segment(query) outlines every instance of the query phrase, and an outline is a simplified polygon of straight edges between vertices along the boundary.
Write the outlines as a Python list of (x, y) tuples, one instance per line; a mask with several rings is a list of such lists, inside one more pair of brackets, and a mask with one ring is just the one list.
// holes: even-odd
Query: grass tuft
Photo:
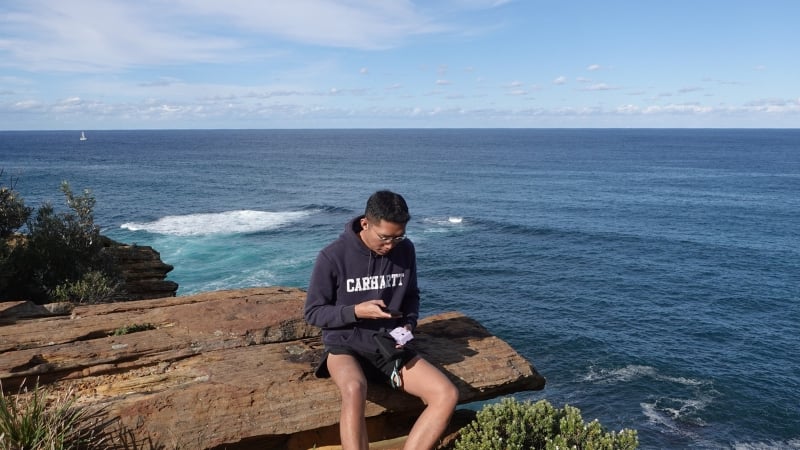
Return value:
[(38, 383), (30, 392), (24, 384), (16, 395), (5, 395), (0, 384), (0, 450), (44, 449), (52, 450), (91, 449), (105, 448), (101, 445), (103, 439), (99, 416), (86, 409), (75, 405), (75, 398), (72, 390), (54, 395), (49, 389), (38, 387)]
[(112, 334), (114, 336), (118, 336), (125, 335), (142, 331), (153, 330), (157, 328), (156, 326), (150, 323), (145, 323), (143, 324), (135, 324), (121, 327), (115, 330)]

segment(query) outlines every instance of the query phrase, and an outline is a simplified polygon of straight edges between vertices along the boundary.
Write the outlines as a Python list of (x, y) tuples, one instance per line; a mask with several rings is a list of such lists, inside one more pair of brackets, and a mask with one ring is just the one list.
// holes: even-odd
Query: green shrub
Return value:
[(200, 445), (182, 446), (178, 444), (167, 445), (155, 441), (149, 436), (138, 437), (132, 430), (124, 426), (118, 418), (108, 418), (104, 410), (75, 405), (76, 397), (72, 390), (56, 394), (48, 387), (37, 386), (29, 392), (23, 385), (17, 395), (5, 395), (0, 382), (0, 450), (175, 450), (200, 448)]
[(92, 209), (94, 205), (94, 199), (89, 191), (85, 190), (83, 196), (76, 198), (65, 181), (61, 187), (71, 212), (56, 213), (52, 205), (44, 204), (37, 212), (35, 220), (28, 223), (29, 235), (28, 246), (39, 264), (47, 265), (38, 269), (51, 279), (45, 281), (46, 287), (54, 287), (62, 281), (79, 279), (81, 275), (96, 264), (102, 246), (99, 229), (94, 223)]
[(605, 431), (598, 421), (584, 422), (578, 408), (567, 405), (562, 409), (557, 409), (544, 399), (534, 404), (528, 401), (521, 402), (507, 398), (496, 404), (487, 405), (477, 413), (476, 419), (462, 430), (454, 445), (455, 450), (478, 450), (567, 449), (589, 450), (634, 449), (638, 447), (638, 438), (635, 430), (623, 429), (618, 433)]
[(15, 232), (24, 225), (29, 218), (32, 212), (32, 208), (26, 207), (23, 198), (14, 190), (15, 180), (10, 178), (8, 186), (2, 186), (3, 169), (0, 169), (0, 298), (9, 285), (10, 281), (14, 279), (13, 264), (11, 257), (16, 239), (12, 239)]
[[(0, 239), (5, 239), (25, 224), (32, 212), (32, 208), (25, 206), (23, 198), (14, 190), (15, 181), (11, 178), (8, 186), (4, 186), (0, 183)], [(0, 177), (1, 179), (4, 171), (0, 168)]]
[(0, 450), (52, 450), (93, 449), (105, 448), (103, 435), (99, 431), (102, 426), (96, 417), (87, 410), (76, 406), (74, 397), (71, 392), (53, 396), (48, 390), (37, 386), (30, 392), (23, 391), (13, 396), (6, 396), (0, 388)]
[(88, 304), (93, 304), (113, 301), (114, 296), (118, 290), (118, 283), (115, 283), (110, 277), (99, 271), (91, 271), (86, 273), (77, 281), (64, 283), (55, 287), (50, 297), (55, 301), (59, 301)]
[[(37, 210), (34, 219), (27, 219), (27, 235), (22, 243), (5, 252), (6, 258), (0, 262), (6, 276), (15, 280), (13, 284), (0, 282), (0, 298), (20, 298), (42, 303), (63, 299), (76, 294), (85, 301), (96, 301), (112, 298), (106, 290), (115, 286), (111, 281), (114, 277), (112, 266), (102, 255), (102, 243), (99, 227), (94, 224), (93, 209), (96, 201), (89, 190), (84, 190), (82, 195), (75, 195), (67, 182), (62, 182), (61, 188), (69, 210), (58, 214), (50, 203), (46, 203)], [(0, 248), (0, 258), (5, 249)]]

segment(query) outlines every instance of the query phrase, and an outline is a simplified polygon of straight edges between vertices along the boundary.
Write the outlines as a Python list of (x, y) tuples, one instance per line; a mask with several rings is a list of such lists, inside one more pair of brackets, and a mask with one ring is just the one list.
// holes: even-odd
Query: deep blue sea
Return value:
[(367, 196), (377, 189), (389, 188), (406, 196), (413, 217), (407, 231), (417, 247), (423, 316), (456, 309), (475, 318), (526, 356), (549, 381), (544, 391), (518, 394), (517, 398), (578, 406), (586, 420), (598, 419), (607, 429), (636, 428), (643, 448), (800, 449), (800, 130), (746, 130), (590, 129), (518, 130), (453, 130), (320, 130), (88, 131), (88, 141), (78, 141), (80, 131), (0, 132), (0, 164), (3, 186), (12, 178), (29, 207), (48, 201), (63, 209), (60, 181), (68, 180), (76, 193), (90, 188), (97, 201), (96, 220), (105, 234), (122, 242), (153, 246), (174, 269), (168, 277), (180, 285), (179, 296), (210, 290), (272, 285), (306, 287), (316, 252), (340, 233), (347, 220), (362, 212)]

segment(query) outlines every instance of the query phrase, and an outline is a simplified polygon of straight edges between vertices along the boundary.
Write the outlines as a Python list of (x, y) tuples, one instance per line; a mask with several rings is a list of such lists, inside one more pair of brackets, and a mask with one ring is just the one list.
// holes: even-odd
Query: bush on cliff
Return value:
[(14, 233), (25, 224), (32, 212), (32, 208), (26, 206), (23, 199), (15, 189), (15, 180), (10, 177), (8, 187), (2, 184), (3, 169), (0, 169), (0, 299), (7, 288), (14, 275), (13, 271), (13, 265), (10, 258), (13, 250), (18, 239), (15, 239)]
[(572, 449), (632, 449), (638, 448), (638, 438), (635, 430), (623, 429), (618, 433), (605, 431), (596, 419), (588, 424), (583, 421), (579, 409), (568, 405), (561, 409), (557, 409), (544, 399), (536, 403), (522, 402), (507, 398), (496, 404), (486, 406), (478, 412), (475, 420), (460, 431), (459, 437), (454, 444), (454, 449), (459, 450)]
[[(22, 197), (14, 190), (15, 180), (10, 178), (9, 186), (4, 186), (0, 183), (0, 239), (4, 240), (11, 236), (14, 232), (24, 225), (32, 213), (32, 208), (26, 206)], [(0, 181), (2, 180), (3, 170), (0, 168)]]
[[(103, 257), (99, 228), (94, 224), (93, 211), (96, 201), (89, 190), (84, 190), (83, 195), (75, 195), (67, 182), (62, 182), (61, 190), (65, 197), (69, 211), (58, 213), (49, 202), (41, 206), (32, 219), (32, 209), (25, 206), (22, 199), (13, 188), (13, 183), (8, 187), (0, 187), (0, 269), (4, 275), (0, 280), (0, 299), (28, 299), (40, 304), (58, 300), (66, 300), (65, 296), (77, 291), (88, 294), (79, 299), (83, 301), (96, 301), (110, 298), (108, 287), (115, 287), (113, 266)], [(16, 232), (25, 224), (27, 233), (21, 234)], [(93, 296), (93, 291), (101, 297)]]

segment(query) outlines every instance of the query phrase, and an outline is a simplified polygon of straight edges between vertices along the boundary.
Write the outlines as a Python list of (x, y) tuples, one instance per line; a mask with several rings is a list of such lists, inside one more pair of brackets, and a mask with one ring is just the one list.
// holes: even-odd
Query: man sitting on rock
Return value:
[(368, 380), (388, 382), (394, 387), (420, 398), (427, 406), (412, 428), (405, 444), (406, 449), (432, 449), (447, 426), (458, 399), (458, 390), (442, 372), (418, 355), (400, 338), (392, 338), (388, 331), (393, 330), (407, 339), (416, 326), (419, 313), (419, 290), (417, 284), (415, 246), (406, 237), (406, 226), (410, 218), (406, 202), (401, 195), (388, 191), (378, 191), (368, 199), (365, 214), (348, 222), (343, 233), (319, 253), (310, 280), (305, 307), (305, 321), (322, 328), (325, 353), (316, 374), (320, 377), (331, 377), (341, 393), (340, 437), (343, 449), (367, 450), (369, 441), (366, 430), (365, 411)]

